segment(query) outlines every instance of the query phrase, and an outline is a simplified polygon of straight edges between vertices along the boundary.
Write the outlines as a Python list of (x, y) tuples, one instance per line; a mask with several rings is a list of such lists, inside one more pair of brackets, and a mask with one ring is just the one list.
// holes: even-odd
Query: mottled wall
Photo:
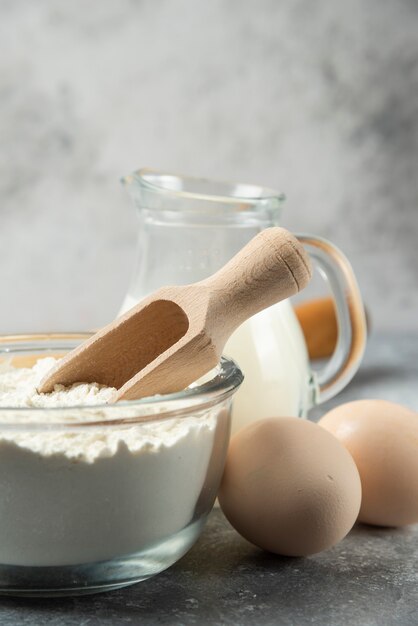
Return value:
[(0, 283), (3, 290), (0, 331), (92, 328), (109, 320), (118, 309), (127, 286), (135, 247), (136, 218), (118, 178), (143, 164), (187, 173), (259, 183), (285, 191), (288, 198), (284, 224), (293, 229), (315, 232), (338, 243), (352, 260), (376, 328), (418, 327), (418, 3), (414, 0), (352, 0), (348, 2), (325, 0), (234, 0), (230, 1), (154, 0), (71, 0), (0, 0)]

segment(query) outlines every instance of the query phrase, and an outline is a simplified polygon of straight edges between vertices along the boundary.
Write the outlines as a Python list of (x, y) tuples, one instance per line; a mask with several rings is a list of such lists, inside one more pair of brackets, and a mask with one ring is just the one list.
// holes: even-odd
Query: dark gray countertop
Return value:
[[(241, 538), (226, 521), (220, 510), (214, 510), (203, 534), (189, 553), (170, 569), (154, 578), (128, 588), (95, 596), (46, 600), (2, 598), (0, 602), (0, 622), (1, 626), (16, 625), (59, 624), (83, 626), (95, 624), (165, 624), (274, 625), (418, 626), (418, 525), (403, 529), (381, 529), (359, 525), (335, 548), (303, 560), (279, 557), (262, 552)], [(333, 405), (358, 398), (377, 397), (404, 403), (418, 411), (418, 335), (387, 335), (371, 337), (363, 365), (355, 380), (335, 399), (311, 414), (316, 418)]]

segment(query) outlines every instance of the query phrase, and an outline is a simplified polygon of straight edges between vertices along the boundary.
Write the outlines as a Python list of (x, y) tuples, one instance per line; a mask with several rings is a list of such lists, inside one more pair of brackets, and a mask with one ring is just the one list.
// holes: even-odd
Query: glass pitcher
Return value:
[[(129, 309), (145, 296), (162, 286), (186, 284), (204, 279), (222, 266), (262, 229), (281, 224), (281, 212), (284, 196), (272, 190), (251, 185), (227, 183), (170, 174), (142, 168), (122, 180), (128, 188), (139, 211), (139, 227), (137, 259), (129, 289), (119, 314)], [(314, 372), (311, 368), (304, 338), (290, 301), (286, 300), (259, 313), (240, 326), (226, 343), (225, 354), (235, 359), (244, 373), (245, 379), (235, 398), (233, 413), (233, 432), (257, 419), (270, 416), (305, 416), (310, 408), (332, 397), (348, 384), (358, 368), (365, 348), (366, 328), (364, 309), (356, 280), (348, 260), (333, 244), (319, 237), (304, 234), (297, 236), (306, 247), (320, 273), (328, 282), (335, 301), (339, 332), (338, 340), (334, 354), (323, 368)]]

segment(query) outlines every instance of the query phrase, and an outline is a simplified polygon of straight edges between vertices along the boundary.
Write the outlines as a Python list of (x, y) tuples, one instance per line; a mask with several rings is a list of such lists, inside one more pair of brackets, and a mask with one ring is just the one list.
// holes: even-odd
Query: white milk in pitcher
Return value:
[(311, 405), (312, 386), (310, 382), (311, 377), (306, 346), (302, 332), (291, 305), (289, 301), (283, 301), (257, 314), (242, 324), (229, 339), (224, 350), (225, 355), (234, 359), (244, 373), (244, 381), (234, 397), (232, 429), (233, 433), (254, 421), (265, 417), (286, 416), (304, 416)]

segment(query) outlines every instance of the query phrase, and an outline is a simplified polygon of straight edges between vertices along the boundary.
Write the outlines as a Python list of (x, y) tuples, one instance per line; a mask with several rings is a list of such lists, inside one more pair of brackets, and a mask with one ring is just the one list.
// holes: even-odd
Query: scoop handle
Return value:
[(278, 302), (295, 294), (306, 286), (312, 275), (311, 263), (308, 255), (300, 242), (288, 230), (278, 227), (271, 227), (260, 232), (221, 269), (202, 283), (212, 291), (211, 306), (213, 315), (222, 316), (224, 329), (229, 334), (245, 320), (262, 310)]

